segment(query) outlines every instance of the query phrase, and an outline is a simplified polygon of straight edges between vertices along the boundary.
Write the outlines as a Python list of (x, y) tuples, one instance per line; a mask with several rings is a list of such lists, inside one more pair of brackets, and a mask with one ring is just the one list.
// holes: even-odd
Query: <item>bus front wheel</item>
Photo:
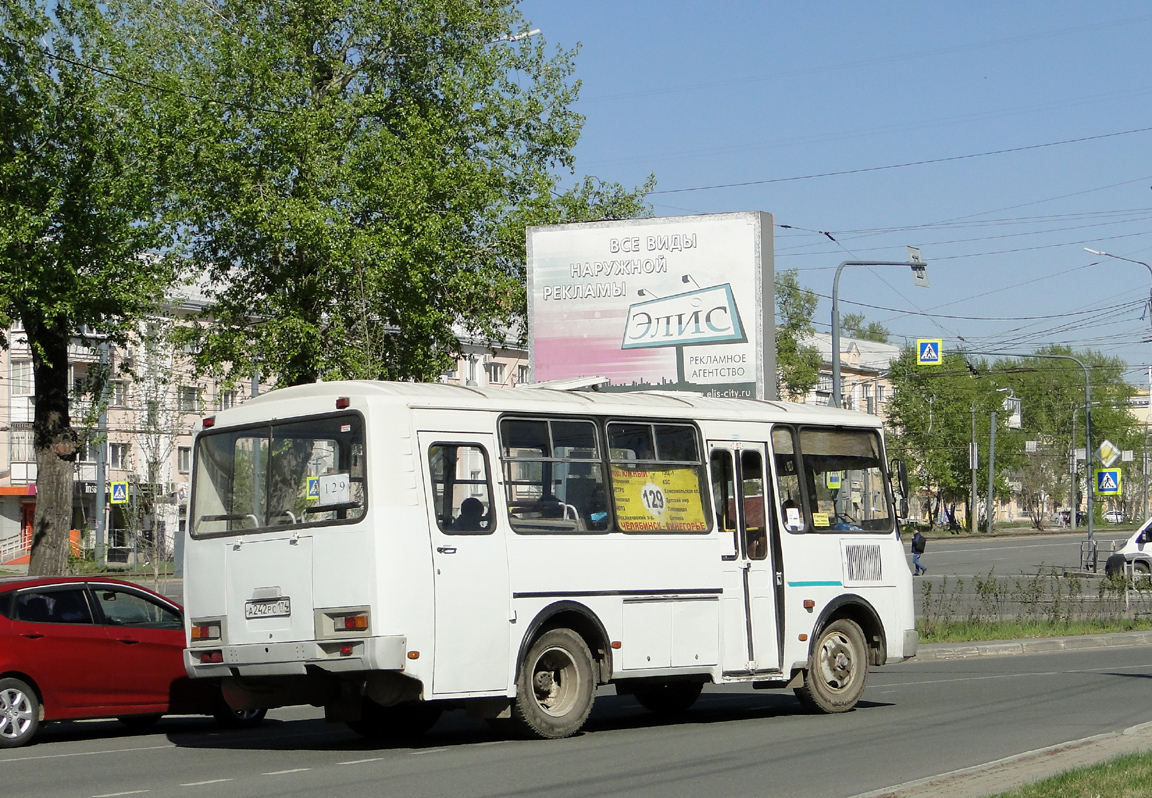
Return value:
[(842, 618), (831, 623), (822, 630), (810, 656), (803, 686), (794, 689), (796, 696), (807, 709), (823, 713), (837, 713), (850, 711), (861, 697), (867, 680), (868, 654), (863, 633), (855, 622)]
[(529, 648), (522, 662), (517, 679), (517, 696), (512, 707), (512, 718), (518, 730), (527, 736), (545, 739), (558, 739), (574, 735), (584, 724), (591, 711), (595, 690), (593, 663), (588, 647), (580, 636), (569, 629), (557, 628), (544, 632)]

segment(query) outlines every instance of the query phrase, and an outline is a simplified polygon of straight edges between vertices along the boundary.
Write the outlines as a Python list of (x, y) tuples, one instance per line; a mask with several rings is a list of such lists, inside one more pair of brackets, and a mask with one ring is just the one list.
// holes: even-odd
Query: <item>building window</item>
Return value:
[(886, 389), (884, 385), (877, 385), (877, 396), (878, 402), (882, 403), (886, 401)]
[(77, 461), (83, 463), (90, 463), (95, 461), (93, 450), (88, 441), (79, 441), (77, 444)]
[(22, 395), (33, 395), (34, 389), (32, 362), (28, 361), (11, 361), (11, 392), (13, 396)]
[(529, 367), (526, 365), (519, 365), (517, 369), (517, 384), (525, 384), (529, 382)]
[(504, 379), (504, 364), (497, 362), (490, 362), (485, 364), (485, 368), (489, 384), (494, 384), (498, 385), (503, 383)]
[(126, 406), (127, 402), (127, 387), (124, 381), (117, 380), (110, 383), (110, 402), (112, 406), (121, 407)]
[(178, 410), (182, 413), (192, 413), (198, 411), (198, 392), (196, 387), (192, 386), (180, 386), (178, 390)]
[(183, 474), (189, 473), (191, 469), (191, 464), (192, 454), (191, 447), (178, 447), (177, 452), (177, 463), (178, 471)]
[(9, 441), (9, 462), (34, 462), (35, 456), (33, 445), (33, 435), (32, 424), (27, 422), (13, 422), (11, 426)]
[(235, 407), (237, 403), (237, 391), (233, 390), (227, 390), (219, 392), (219, 404), (220, 410), (226, 410)]
[(114, 469), (128, 469), (129, 444), (125, 443), (109, 443), (109, 466)]

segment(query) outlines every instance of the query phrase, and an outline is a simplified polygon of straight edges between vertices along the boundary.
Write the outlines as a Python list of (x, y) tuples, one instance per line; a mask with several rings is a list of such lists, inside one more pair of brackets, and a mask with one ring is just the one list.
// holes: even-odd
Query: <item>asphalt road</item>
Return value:
[[(920, 559), (932, 575), (986, 576), (990, 571), (999, 575), (1034, 574), (1042, 567), (1051, 567), (1077, 569), (1080, 563), (1082, 545), (1088, 541), (1085, 529), (1057, 534), (1026, 534), (987, 538), (977, 537), (929, 538), (926, 550)], [(1111, 527), (1094, 532), (1101, 571), (1113, 541), (1118, 549), (1135, 529), (1127, 527), (1121, 531)], [(910, 536), (904, 535), (905, 549), (910, 545)], [(911, 570), (911, 554), (907, 559)]]
[(46, 729), (36, 745), (0, 752), (4, 794), (29, 798), (112, 798), (116, 796), (316, 796), (508, 796), (673, 798), (677, 796), (801, 796), (844, 798), (1088, 736), (1117, 731), (1149, 720), (1147, 695), (1152, 674), (1152, 646), (961, 660), (911, 662), (874, 669), (861, 705), (843, 716), (805, 715), (791, 694), (727, 688), (707, 690), (695, 708), (680, 722), (661, 722), (629, 699), (602, 692), (585, 733), (565, 741), (507, 741), (460, 712), (448, 713), (417, 746), (388, 747), (371, 744), (337, 725), (325, 725), (313, 709), (277, 710), (260, 730), (221, 733), (207, 719), (164, 719), (151, 733), (131, 734), (114, 721), (59, 724)]

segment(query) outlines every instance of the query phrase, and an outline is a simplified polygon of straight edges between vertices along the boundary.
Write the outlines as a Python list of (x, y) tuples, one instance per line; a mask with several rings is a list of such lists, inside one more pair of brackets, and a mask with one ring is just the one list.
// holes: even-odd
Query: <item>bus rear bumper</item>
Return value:
[(915, 657), (918, 650), (919, 642), (919, 632), (915, 629), (905, 629), (904, 635), (903, 655), (905, 659)]
[(201, 646), (185, 649), (185, 667), (190, 677), (197, 678), (288, 676), (303, 676), (310, 666), (335, 673), (371, 671), (403, 671), (407, 660), (407, 642), (405, 636), (394, 635), (352, 639), (259, 644), (225, 645), (217, 647)]

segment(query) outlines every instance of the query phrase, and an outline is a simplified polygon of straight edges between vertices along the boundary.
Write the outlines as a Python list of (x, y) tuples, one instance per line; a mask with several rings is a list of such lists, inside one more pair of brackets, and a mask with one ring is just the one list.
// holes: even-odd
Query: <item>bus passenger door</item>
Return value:
[(433, 670), (433, 692), (437, 694), (506, 690), (510, 671), (508, 660), (510, 596), (504, 531), (498, 523), (493, 501), (496, 448), (492, 435), (434, 432), (418, 433), (426, 468), (426, 487), (434, 571), (435, 618), (435, 656)]
[(775, 540), (770, 483), (765, 477), (765, 447), (762, 443), (715, 443), (711, 445), (710, 460), (718, 528), (725, 542), (724, 565), (724, 672), (732, 674), (781, 670), (781, 662), (777, 592), (777, 583), (782, 574), (777, 562), (779, 548)]

